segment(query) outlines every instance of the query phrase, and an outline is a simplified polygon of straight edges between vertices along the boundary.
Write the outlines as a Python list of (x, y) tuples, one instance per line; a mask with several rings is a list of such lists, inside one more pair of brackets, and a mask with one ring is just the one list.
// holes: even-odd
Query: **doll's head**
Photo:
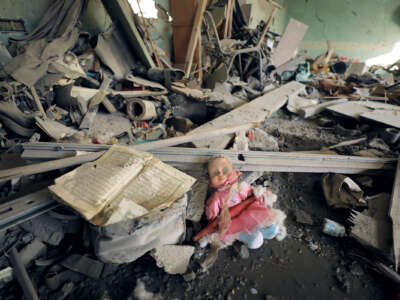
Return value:
[(218, 187), (224, 185), (228, 181), (233, 179), (233, 177), (236, 177), (236, 173), (233, 169), (232, 165), (228, 158), (224, 157), (220, 156), (222, 157), (216, 157), (211, 159), (208, 164), (208, 172), (210, 179), (210, 184), (215, 187)]

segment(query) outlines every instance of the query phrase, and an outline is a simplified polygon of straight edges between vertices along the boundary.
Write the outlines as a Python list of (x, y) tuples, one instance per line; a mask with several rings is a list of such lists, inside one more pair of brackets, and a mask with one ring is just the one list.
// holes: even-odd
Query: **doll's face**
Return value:
[(224, 184), (233, 172), (232, 164), (226, 159), (224, 158), (217, 158), (210, 163), (208, 167), (208, 171), (210, 179), (210, 181), (212, 185), (217, 186)]

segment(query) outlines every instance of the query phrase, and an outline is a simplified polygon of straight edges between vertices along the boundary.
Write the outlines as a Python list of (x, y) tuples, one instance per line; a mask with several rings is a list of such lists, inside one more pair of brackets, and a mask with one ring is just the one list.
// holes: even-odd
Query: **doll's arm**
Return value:
[(221, 210), (219, 198), (217, 194), (218, 193), (214, 193), (207, 201), (205, 209), (207, 219), (210, 221), (214, 220), (220, 213)]
[(252, 189), (251, 185), (246, 182), (242, 181), (244, 182), (240, 182), (239, 191), (241, 199), (244, 200), (248, 198), (253, 192), (253, 187)]

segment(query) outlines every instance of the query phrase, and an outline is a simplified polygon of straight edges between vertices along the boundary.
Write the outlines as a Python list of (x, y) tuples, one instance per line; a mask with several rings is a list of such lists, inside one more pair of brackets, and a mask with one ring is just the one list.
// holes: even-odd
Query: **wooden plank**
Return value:
[(273, 6), (272, 9), (271, 13), (266, 24), (262, 33), (261, 33), (259, 41), (257, 43), (256, 47), (260, 47), (261, 43), (265, 42), (264, 41), (264, 38), (270, 27), (271, 26), (277, 12), (278, 8), (275, 6)]
[(250, 123), (232, 127), (224, 128), (201, 132), (194, 133), (190, 132), (183, 136), (166, 139), (152, 142), (130, 146), (138, 150), (147, 151), (155, 149), (168, 147), (185, 143), (201, 140), (206, 138), (219, 136), (221, 135), (233, 133), (242, 131), (246, 131), (260, 124), (258, 123)]
[(140, 10), (142, 23), (145, 29), (147, 37), (150, 43), (155, 59), (157, 66), (157, 67), (162, 68), (162, 65), (160, 61), (153, 42), (147, 23), (147, 19), (145, 18), (144, 17), (139, 1), (140, 0), (136, 0), (139, 10)]
[(55, 140), (59, 140), (63, 138), (68, 137), (76, 133), (78, 131), (70, 127), (68, 127), (57, 121), (47, 118), (43, 120), (40, 117), (36, 116), (35, 119), (36, 121), (36, 125), (40, 128), (50, 137)]
[(107, 91), (111, 84), (113, 80), (112, 76), (109, 76), (105, 75), (100, 87), (96, 94), (92, 97), (89, 101), (88, 109), (90, 110), (92, 108), (102, 103), (108, 93), (108, 91)]
[(185, 77), (187, 78), (189, 77), (193, 61), (194, 54), (197, 44), (200, 33), (203, 18), (204, 12), (206, 8), (208, 0), (199, 0), (199, 4), (197, 8), (195, 17), (192, 29), (192, 31), (186, 56), (185, 63)]
[(98, 106), (95, 106), (87, 111), (80, 124), (79, 129), (90, 129), (93, 123), (98, 111)]
[(170, 11), (172, 18), (173, 40), (174, 55), (175, 67), (184, 69), (185, 61), (187, 52), (187, 48), (189, 44), (191, 33), (196, 12), (197, 4), (198, 6), (197, 0), (170, 0)]
[(105, 97), (102, 102), (103, 105), (109, 113), (115, 113), (117, 110), (110, 100), (106, 97)]
[(224, 35), (224, 39), (229, 39), (230, 37), (229, 32), (231, 28), (232, 21), (233, 5), (233, 0), (228, 0), (228, 2), (226, 8), (225, 18)]
[[(304, 89), (304, 85), (295, 81), (292, 81), (279, 88), (272, 91), (217, 118), (199, 127), (192, 131), (193, 133), (208, 130), (210, 130), (232, 126), (232, 124), (242, 124), (250, 122), (262, 122), (274, 112), (281, 108), (286, 103), (289, 96), (296, 95)], [(194, 145), (199, 148), (205, 148), (224, 149), (228, 144), (232, 137), (232, 135), (222, 135), (217, 138), (211, 138), (195, 142)]]
[(111, 1), (105, 0), (101, 0), (104, 6), (114, 23), (120, 24), (123, 31), (129, 43), (132, 47), (135, 53), (142, 61), (147, 67), (156, 67), (149, 53), (148, 52), (143, 40), (138, 31), (134, 22), (134, 17), (132, 9), (130, 5), (127, 0), (115, 0)]
[(201, 35), (199, 35), (197, 48), (196, 52), (197, 52), (198, 73), (198, 81), (200, 84), (201, 87), (203, 80), (203, 74), (202, 57), (202, 40)]
[(334, 149), (339, 147), (348, 146), (356, 144), (358, 144), (367, 140), (367, 137), (363, 137), (361, 138), (355, 139), (344, 141), (334, 145), (327, 147), (327, 149)]
[(396, 173), (392, 193), (392, 197), (391, 202), (390, 213), (389, 213), (392, 220), (393, 225), (392, 229), (393, 233), (393, 245), (394, 253), (395, 269), (397, 273), (400, 259), (400, 160), (397, 165)]
[(230, 17), (228, 25), (228, 30), (227, 35), (228, 39), (231, 39), (232, 33), (233, 16), (234, 2), (236, 0), (232, 0), (230, 8), (229, 17)]
[(271, 58), (273, 64), (277, 67), (285, 63), (291, 59), (293, 55), (308, 29), (308, 26), (294, 19), (290, 19), (290, 20), (280, 41)]
[(380, 123), (385, 124), (385, 125), (395, 127), (400, 129), (400, 112), (398, 111), (386, 111), (374, 110), (376, 111), (368, 112), (361, 114), (361, 118)]
[(337, 99), (339, 100), (326, 101), (328, 102), (321, 103), (317, 105), (303, 108), (302, 107), (299, 111), (299, 115), (303, 117), (304, 118), (308, 118), (315, 115), (320, 113), (326, 109), (327, 107), (339, 104), (344, 103), (348, 101), (348, 99)]
[(37, 108), (43, 117), (44, 119), (45, 117), (46, 120), (47, 116), (41, 103), (40, 100), (39, 96), (37, 94), (36, 90), (34, 86), (31, 86), (30, 89), (32, 93), (32, 95), (34, 99), (35, 104)]
[(101, 151), (88, 154), (51, 161), (19, 167), (13, 168), (14, 169), (2, 170), (0, 172), (0, 182), (23, 176), (27, 176), (46, 172), (63, 168), (69, 167), (96, 160), (105, 152)]

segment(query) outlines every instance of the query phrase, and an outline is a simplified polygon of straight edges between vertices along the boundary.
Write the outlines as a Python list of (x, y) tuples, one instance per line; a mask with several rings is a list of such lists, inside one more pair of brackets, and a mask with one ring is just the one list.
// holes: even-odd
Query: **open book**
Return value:
[(82, 216), (93, 224), (102, 226), (145, 215), (155, 209), (166, 208), (188, 191), (195, 181), (194, 178), (160, 161), (149, 153), (138, 151), (126, 146), (113, 145), (101, 158), (94, 162), (87, 163), (60, 177), (55, 180), (55, 185), (50, 186), (49, 190), (62, 202), (77, 210)]

